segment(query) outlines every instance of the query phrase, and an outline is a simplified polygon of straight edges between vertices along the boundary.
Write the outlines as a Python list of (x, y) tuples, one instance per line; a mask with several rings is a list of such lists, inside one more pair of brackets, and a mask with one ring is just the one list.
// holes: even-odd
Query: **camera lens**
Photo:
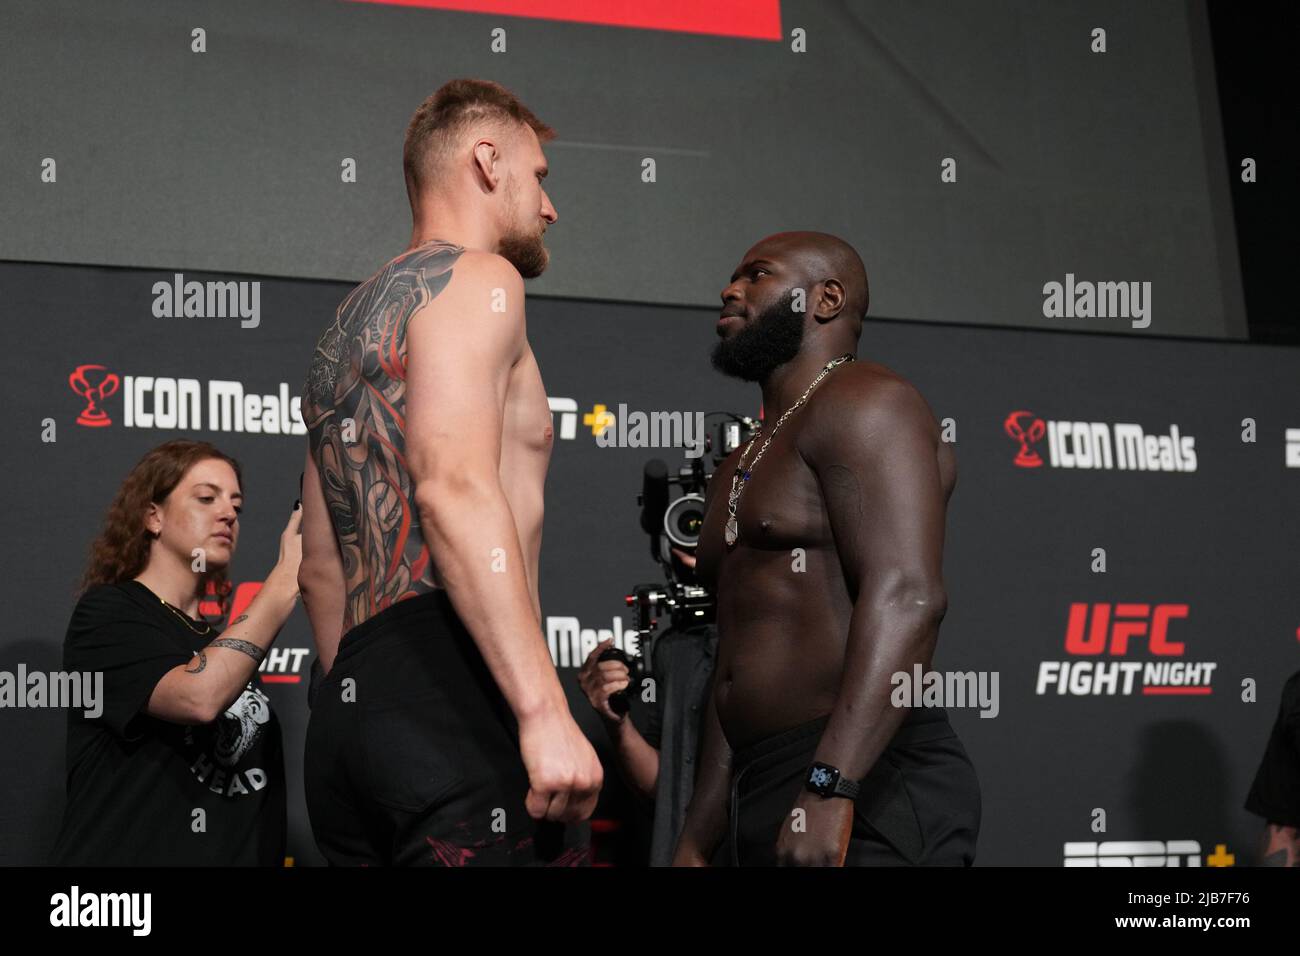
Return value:
[(665, 513), (664, 522), (665, 533), (671, 542), (681, 548), (693, 548), (697, 545), (704, 516), (704, 498), (698, 494), (687, 494), (672, 502)]

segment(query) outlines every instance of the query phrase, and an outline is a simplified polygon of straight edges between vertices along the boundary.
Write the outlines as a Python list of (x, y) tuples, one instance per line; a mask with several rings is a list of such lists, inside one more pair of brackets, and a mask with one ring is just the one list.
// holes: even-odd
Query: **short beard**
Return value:
[(797, 356), (801, 347), (804, 328), (804, 314), (793, 311), (793, 289), (782, 300), (770, 307), (729, 339), (721, 339), (715, 344), (711, 357), (713, 367), (724, 374), (747, 381), (763, 382), (774, 371)]
[(502, 237), (498, 247), (498, 253), (505, 258), (516, 268), (523, 278), (528, 279), (538, 276), (545, 270), (549, 262), (549, 252), (545, 246), (541, 235), (531, 235), (518, 233)]
[[(534, 234), (518, 231), (503, 236), (498, 243), (498, 253), (509, 261), (524, 279), (531, 279), (543, 273), (549, 263), (549, 252), (544, 245), (541, 230)], [(512, 176), (506, 183), (506, 197), (508, 208), (515, 209), (517, 190)]]

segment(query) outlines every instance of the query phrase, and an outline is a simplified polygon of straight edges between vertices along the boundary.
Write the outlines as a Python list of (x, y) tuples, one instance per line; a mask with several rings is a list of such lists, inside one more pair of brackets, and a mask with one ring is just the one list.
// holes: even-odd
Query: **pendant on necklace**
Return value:
[(733, 547), (738, 539), (738, 523), (735, 516), (731, 516), (726, 520), (724, 537), (726, 544)]

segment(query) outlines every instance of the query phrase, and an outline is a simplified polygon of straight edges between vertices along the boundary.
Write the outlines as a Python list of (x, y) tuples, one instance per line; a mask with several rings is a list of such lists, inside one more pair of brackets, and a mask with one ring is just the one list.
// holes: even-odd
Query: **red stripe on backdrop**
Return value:
[(662, 30), (768, 40), (782, 39), (779, 0), (660, 0), (648, 3), (643, 0), (352, 0), (364, 2), (455, 11), (484, 13), (604, 25)]
[(1188, 687), (1153, 686), (1153, 687), (1143, 687), (1143, 693), (1147, 695), (1209, 695), (1213, 689), (1209, 687), (1188, 686)]

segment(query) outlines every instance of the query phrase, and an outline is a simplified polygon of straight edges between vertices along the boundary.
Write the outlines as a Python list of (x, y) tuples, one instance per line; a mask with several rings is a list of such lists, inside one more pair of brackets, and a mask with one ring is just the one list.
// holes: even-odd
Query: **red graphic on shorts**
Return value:
[(578, 847), (565, 850), (553, 860), (545, 865), (549, 867), (578, 867), (587, 862), (590, 855), (590, 846), (586, 847)]
[(432, 849), (433, 855), (436, 860), (446, 866), (463, 866), (476, 855), (473, 850), (463, 847), (459, 847), (445, 840), (429, 837), (425, 838)]

